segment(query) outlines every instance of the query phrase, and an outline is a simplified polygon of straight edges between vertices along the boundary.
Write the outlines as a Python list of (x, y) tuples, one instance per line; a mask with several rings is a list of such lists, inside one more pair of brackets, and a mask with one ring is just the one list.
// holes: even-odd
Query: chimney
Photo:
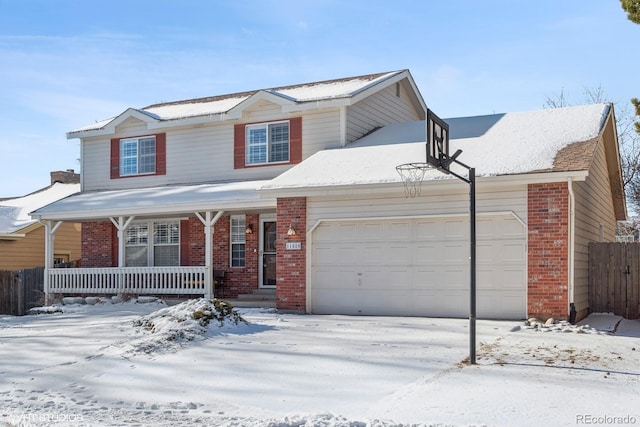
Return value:
[(80, 183), (80, 174), (75, 173), (73, 169), (68, 169), (65, 171), (53, 171), (50, 173), (51, 179), (51, 185), (57, 182), (67, 184), (75, 184)]

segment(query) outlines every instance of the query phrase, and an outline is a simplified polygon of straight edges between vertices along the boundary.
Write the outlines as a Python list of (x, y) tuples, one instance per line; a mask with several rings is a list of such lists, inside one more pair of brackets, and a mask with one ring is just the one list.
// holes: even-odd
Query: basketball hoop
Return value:
[(422, 182), (427, 169), (434, 168), (430, 164), (422, 162), (415, 162), (413, 163), (407, 163), (396, 166), (396, 169), (400, 176), (404, 184), (405, 196), (408, 197), (414, 198), (420, 195)]

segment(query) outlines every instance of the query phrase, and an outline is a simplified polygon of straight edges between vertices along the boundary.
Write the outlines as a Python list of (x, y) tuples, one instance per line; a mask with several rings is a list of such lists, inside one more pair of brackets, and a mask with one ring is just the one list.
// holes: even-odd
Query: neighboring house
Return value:
[[(60, 221), (83, 221), (83, 269), (48, 269), (48, 293), (131, 292), (163, 294), (211, 294), (212, 269), (227, 271), (225, 298), (262, 288), (275, 289), (278, 309), (319, 313), (464, 317), (468, 315), (469, 254), (468, 185), (434, 170), (427, 172), (420, 197), (406, 198), (395, 165), (425, 161), (424, 122), (427, 108), (408, 70), (128, 109), (117, 117), (69, 133), (68, 138), (81, 138), (83, 192), (32, 213), (51, 229)], [(615, 222), (626, 217), (613, 108), (609, 103), (560, 109), (451, 119), (451, 152), (462, 148), (461, 160), (476, 168), (478, 227), (478, 316), (483, 318), (566, 317), (573, 302), (581, 317), (587, 313), (588, 241), (614, 241)]]
[[(71, 170), (51, 172), (51, 185), (22, 197), (0, 200), (0, 270), (17, 270), (45, 266), (45, 227), (30, 216), (30, 212), (80, 191), (80, 175), (75, 173)], [(61, 263), (80, 259), (81, 237), (80, 224), (68, 222), (63, 224), (56, 232), (56, 251), (52, 254), (54, 263)]]

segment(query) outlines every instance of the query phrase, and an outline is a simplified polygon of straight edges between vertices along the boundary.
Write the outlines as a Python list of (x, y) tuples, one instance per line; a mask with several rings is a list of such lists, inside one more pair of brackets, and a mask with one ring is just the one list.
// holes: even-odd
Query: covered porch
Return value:
[[(242, 217), (242, 236), (245, 232), (244, 218), (249, 216), (257, 218), (262, 212), (275, 216), (276, 199), (261, 198), (256, 190), (264, 181), (157, 187), (150, 188), (79, 193), (33, 212), (32, 216), (45, 225), (45, 271), (44, 286), (46, 303), (50, 303), (53, 295), (112, 295), (116, 294), (149, 295), (171, 295), (216, 297), (214, 269), (230, 268), (230, 254), (221, 252), (221, 248), (231, 251), (233, 236), (230, 232), (229, 216)], [(83, 238), (81, 268), (54, 268), (53, 257), (56, 231), (64, 221), (83, 222)], [(139, 265), (146, 260), (147, 254), (132, 260), (131, 241), (137, 239), (154, 240), (158, 233), (172, 234), (174, 247), (158, 245), (158, 255), (149, 254), (147, 265)], [(225, 215), (224, 232), (218, 238), (228, 240), (222, 244), (214, 246), (215, 225)], [(132, 233), (132, 227), (154, 222), (173, 225), (160, 230), (145, 227), (144, 232)], [(188, 253), (197, 254), (189, 258)]]

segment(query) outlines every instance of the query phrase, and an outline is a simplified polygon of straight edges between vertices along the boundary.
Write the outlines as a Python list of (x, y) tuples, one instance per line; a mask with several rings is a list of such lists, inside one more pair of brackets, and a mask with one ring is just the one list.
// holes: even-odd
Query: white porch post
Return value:
[[(113, 217), (109, 218), (117, 230), (118, 244), (118, 267), (121, 268), (125, 266), (125, 243), (126, 245), (125, 232), (126, 230), (133, 220), (134, 220), (135, 216), (128, 217), (125, 221), (125, 217), (121, 216), (116, 219)], [(121, 273), (118, 280), (119, 282), (119, 288), (122, 293), (124, 286), (124, 279), (122, 273)]]
[(124, 233), (130, 224), (135, 218), (135, 216), (128, 217), (125, 222), (125, 217), (121, 216), (116, 219), (113, 216), (108, 219), (113, 223), (117, 230), (118, 244), (118, 267), (125, 267), (125, 245), (126, 241)]
[(212, 284), (213, 280), (212, 257), (212, 238), (215, 224), (219, 219), (223, 215), (224, 211), (218, 211), (212, 219), (212, 211), (206, 211), (204, 218), (199, 212), (195, 212), (195, 214), (204, 225), (205, 241), (205, 267), (206, 272), (205, 279), (205, 297), (208, 299), (215, 297)]
[(55, 233), (63, 221), (60, 221), (53, 225), (51, 220), (47, 220), (42, 222), (45, 228), (45, 249), (44, 272), (44, 283), (45, 305), (49, 305), (50, 301), (49, 282), (49, 269), (53, 267), (54, 255), (54, 251)]

